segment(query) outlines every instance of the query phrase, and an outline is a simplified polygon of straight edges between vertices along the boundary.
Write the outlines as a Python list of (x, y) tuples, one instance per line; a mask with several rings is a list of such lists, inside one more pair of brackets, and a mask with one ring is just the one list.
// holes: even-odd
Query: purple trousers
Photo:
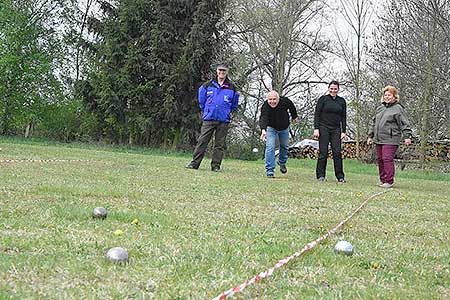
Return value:
[(376, 144), (377, 159), (378, 161), (379, 175), (381, 183), (386, 183), (393, 184), (394, 182), (395, 167), (394, 164), (394, 158), (398, 145)]

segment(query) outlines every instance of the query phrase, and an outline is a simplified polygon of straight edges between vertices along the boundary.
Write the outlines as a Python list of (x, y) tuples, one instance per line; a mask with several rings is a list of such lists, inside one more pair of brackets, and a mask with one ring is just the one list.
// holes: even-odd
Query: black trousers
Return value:
[(319, 155), (316, 168), (316, 178), (326, 177), (326, 171), (328, 152), (328, 146), (331, 142), (331, 146), (333, 159), (335, 175), (337, 179), (344, 179), (343, 164), (342, 160), (341, 147), (341, 128), (335, 128), (331, 129), (326, 127), (319, 127)]
[(193, 153), (193, 159), (191, 164), (197, 167), (199, 167), (205, 154), (207, 150), (208, 145), (214, 133), (214, 144), (211, 164), (211, 168), (220, 167), (224, 154), (225, 146), (225, 142), (226, 136), (228, 131), (229, 123), (222, 122), (216, 121), (203, 121), (199, 138), (198, 139), (196, 147)]

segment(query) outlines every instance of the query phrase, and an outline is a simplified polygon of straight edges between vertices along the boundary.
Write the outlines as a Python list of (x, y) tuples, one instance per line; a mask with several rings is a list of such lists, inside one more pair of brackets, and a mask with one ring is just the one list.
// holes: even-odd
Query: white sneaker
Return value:
[(380, 187), (385, 188), (392, 188), (393, 186), (393, 184), (387, 183), (382, 183), (384, 184), (380, 185)]

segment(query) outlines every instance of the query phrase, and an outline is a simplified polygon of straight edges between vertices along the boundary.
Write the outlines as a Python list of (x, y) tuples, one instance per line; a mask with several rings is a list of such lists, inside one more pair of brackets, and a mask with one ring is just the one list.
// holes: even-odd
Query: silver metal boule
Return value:
[(252, 149), (253, 153), (257, 153), (259, 151), (258, 148), (254, 148)]
[(334, 248), (335, 252), (339, 254), (340, 253), (350, 256), (352, 255), (354, 250), (352, 245), (348, 242), (343, 240), (337, 243)]
[(95, 208), (94, 209), (92, 215), (93, 218), (105, 219), (107, 216), (107, 212), (106, 208), (102, 207), (97, 207)]
[(115, 247), (110, 249), (109, 249), (106, 255), (107, 259), (115, 263), (125, 263), (127, 262), (129, 258), (128, 253), (124, 248), (119, 247)]

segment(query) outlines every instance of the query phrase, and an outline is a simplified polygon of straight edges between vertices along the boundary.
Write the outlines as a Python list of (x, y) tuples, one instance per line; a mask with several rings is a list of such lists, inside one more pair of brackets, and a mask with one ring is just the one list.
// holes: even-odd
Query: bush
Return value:
[(61, 104), (62, 103), (53, 104), (49, 105), (41, 120), (37, 125), (35, 134), (39, 136), (66, 142), (77, 141), (90, 141), (95, 134), (95, 131), (98, 126), (96, 118), (83, 109), (81, 102), (75, 100), (70, 102)]

